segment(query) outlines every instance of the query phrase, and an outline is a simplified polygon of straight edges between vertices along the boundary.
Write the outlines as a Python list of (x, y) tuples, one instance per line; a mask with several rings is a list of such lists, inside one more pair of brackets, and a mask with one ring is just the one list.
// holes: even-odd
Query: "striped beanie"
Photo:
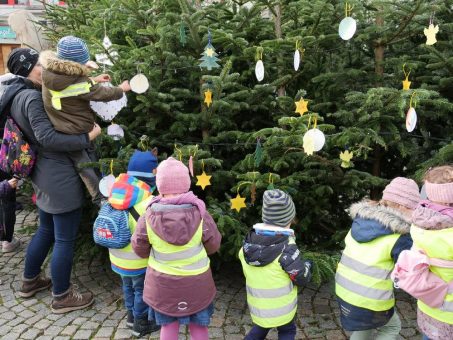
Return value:
[(58, 41), (57, 48), (57, 57), (61, 59), (67, 60), (79, 63), (84, 65), (89, 61), (90, 57), (88, 47), (84, 40), (77, 37), (71, 36), (65, 36)]
[(146, 199), (152, 194), (150, 186), (134, 177), (124, 173), (121, 173), (116, 179), (113, 185), (108, 201), (113, 208), (121, 210), (128, 209)]
[(289, 225), (293, 220), (296, 213), (294, 204), (292, 200), (291, 196), (282, 191), (278, 189), (274, 189), (265, 191), (263, 196), (262, 217), (262, 221), (266, 224), (274, 226), (285, 227)]

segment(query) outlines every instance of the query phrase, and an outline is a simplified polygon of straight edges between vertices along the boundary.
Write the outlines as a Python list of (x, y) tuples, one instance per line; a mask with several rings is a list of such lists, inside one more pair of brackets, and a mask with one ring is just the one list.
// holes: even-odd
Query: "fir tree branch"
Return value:
[(388, 39), (381, 42), (385, 45), (390, 45), (395, 39), (401, 35), (406, 28), (417, 13), (420, 8), (421, 4), (421, 0), (418, 0), (414, 10), (411, 13), (402, 23), (400, 23), (398, 31), (392, 36)]

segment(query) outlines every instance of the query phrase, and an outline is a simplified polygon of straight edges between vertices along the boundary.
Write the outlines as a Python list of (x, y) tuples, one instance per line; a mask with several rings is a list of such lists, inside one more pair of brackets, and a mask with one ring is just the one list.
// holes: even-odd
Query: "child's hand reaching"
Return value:
[(8, 182), (11, 187), (11, 188), (16, 189), (17, 187), (18, 180), (17, 178), (13, 178), (9, 180), (8, 181)]
[(124, 81), (118, 86), (124, 91), (122, 92), (128, 92), (132, 89), (131, 88), (128, 80)]
[(101, 134), (101, 129), (99, 125), (95, 123), (93, 128), (88, 134), (90, 142), (91, 141), (92, 141)]
[(100, 83), (107, 82), (111, 81), (111, 79), (110, 75), (106, 74), (102, 74), (92, 78), (95, 82)]

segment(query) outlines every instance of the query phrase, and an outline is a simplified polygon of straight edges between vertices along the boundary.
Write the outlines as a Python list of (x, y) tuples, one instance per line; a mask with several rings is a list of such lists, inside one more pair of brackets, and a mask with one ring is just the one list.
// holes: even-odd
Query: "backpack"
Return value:
[(15, 177), (23, 178), (29, 176), (31, 173), (37, 157), (36, 153), (26, 141), (22, 132), (19, 127), (12, 118), (8, 116), (5, 124), (2, 143), (0, 149), (0, 169), (5, 172)]
[(113, 208), (109, 203), (105, 203), (101, 208), (93, 226), (93, 238), (95, 243), (101, 246), (114, 249), (121, 249), (125, 247), (130, 243), (131, 233), (128, 222), (129, 212), (137, 222), (140, 216), (133, 206), (128, 210), (120, 210)]
[(398, 258), (393, 271), (390, 276), (394, 282), (395, 288), (400, 288), (429, 306), (433, 308), (440, 308), (443, 304), (448, 291), (453, 288), (453, 280), (449, 284), (429, 270), (430, 265), (446, 268), (453, 268), (453, 261), (441, 260), (443, 259), (429, 258), (422, 250), (413, 249), (402, 251)]

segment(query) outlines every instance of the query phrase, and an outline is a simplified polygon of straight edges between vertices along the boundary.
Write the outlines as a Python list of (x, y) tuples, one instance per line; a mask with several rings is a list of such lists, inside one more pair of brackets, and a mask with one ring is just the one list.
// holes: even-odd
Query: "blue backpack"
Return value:
[(137, 222), (140, 216), (133, 206), (128, 210), (120, 210), (113, 208), (109, 203), (105, 203), (101, 208), (93, 226), (93, 237), (96, 244), (109, 248), (116, 249), (121, 249), (125, 247), (130, 243), (131, 233), (128, 222), (128, 214), (130, 213)]

